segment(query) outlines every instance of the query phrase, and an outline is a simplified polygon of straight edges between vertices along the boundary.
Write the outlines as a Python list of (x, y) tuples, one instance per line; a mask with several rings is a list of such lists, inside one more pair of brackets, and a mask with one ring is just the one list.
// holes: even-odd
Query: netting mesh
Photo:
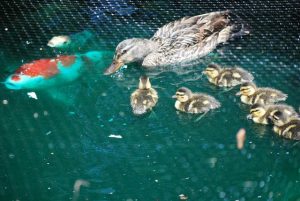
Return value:
[[(236, 104), (236, 96), (220, 94), (205, 81), (193, 82), (185, 81), (194, 77), (194, 73), (179, 76), (166, 73), (154, 80), (155, 86), (171, 88), (159, 91), (161, 98), (158, 106), (165, 108), (157, 111), (158, 120), (142, 120), (129, 117), (131, 113), (127, 100), (139, 75), (139, 69), (127, 69), (122, 78), (113, 81), (96, 75), (90, 79), (88, 84), (76, 85), (64, 91), (70, 98), (76, 99), (76, 105), (68, 106), (61, 105), (42, 94), (37, 102), (28, 99), (26, 93), (10, 91), (1, 87), (3, 99), (9, 99), (9, 107), (0, 107), (0, 152), (2, 161), (0, 165), (0, 200), (71, 200), (74, 181), (79, 178), (87, 178), (92, 184), (90, 188), (82, 190), (81, 200), (166, 200), (179, 200), (178, 195), (184, 193), (192, 200), (272, 200), (283, 200), (290, 201), (299, 200), (299, 147), (290, 144), (286, 145), (272, 134), (271, 129), (264, 127), (256, 127), (245, 120), (246, 108)], [(231, 41), (217, 50), (218, 56), (214, 61), (230, 65), (240, 65), (253, 73), (259, 85), (279, 88), (289, 94), (289, 103), (298, 108), (300, 101), (299, 91), (300, 83), (300, 35), (300, 2), (296, 0), (243, 1), (239, 0), (170, 0), (164, 1), (133, 0), (0, 0), (0, 75), (1, 81), (10, 73), (23, 63), (42, 58), (55, 57), (59, 52), (46, 46), (49, 39), (56, 35), (72, 35), (87, 29), (96, 33), (86, 50), (106, 50), (113, 51), (116, 45), (125, 38), (140, 37), (151, 37), (159, 27), (178, 18), (227, 9), (234, 11), (249, 27), (251, 34), (245, 39)], [(197, 124), (191, 124), (189, 116), (175, 115), (173, 105), (168, 100), (180, 82), (189, 87), (211, 93), (221, 99), (223, 107), (217, 115), (207, 117), (208, 120)], [(234, 133), (241, 125), (245, 125), (249, 132), (247, 150), (240, 154), (236, 152), (233, 137), (226, 141), (226, 132)], [(128, 141), (109, 141), (106, 135), (120, 132), (127, 136)], [(167, 124), (170, 122), (180, 125), (179, 129)], [(31, 118), (34, 113), (39, 113), (39, 120)], [(117, 95), (120, 100), (112, 104)], [(216, 129), (221, 123), (222, 129)], [(235, 111), (240, 110), (233, 114), (228, 111)], [(251, 163), (253, 157), (256, 163)], [(214, 135), (205, 131), (211, 131)]]

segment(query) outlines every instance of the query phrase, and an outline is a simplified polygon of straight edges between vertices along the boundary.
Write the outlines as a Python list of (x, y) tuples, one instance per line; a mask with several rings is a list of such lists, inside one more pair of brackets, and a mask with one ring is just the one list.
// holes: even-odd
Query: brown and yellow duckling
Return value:
[(240, 90), (236, 95), (241, 96), (241, 101), (246, 104), (251, 105), (258, 103), (267, 105), (268, 104), (273, 104), (277, 102), (284, 101), (287, 99), (288, 95), (283, 93), (279, 90), (271, 88), (258, 88), (254, 83), (248, 82), (250, 83), (245, 83), (241, 85)]
[(205, 113), (209, 111), (210, 110), (218, 108), (221, 106), (220, 102), (218, 101), (213, 97), (209, 95), (202, 93), (194, 93), (189, 89), (185, 87), (182, 87), (177, 90), (175, 95), (172, 97), (177, 99), (175, 103), (175, 108), (183, 112), (190, 113)]
[(297, 117), (291, 117), (280, 111), (276, 111), (271, 117), (271, 121), (273, 122), (274, 126), (273, 128), (274, 132), (278, 134), (278, 135), (288, 139), (296, 140), (300, 140), (300, 119)]
[(211, 64), (207, 66), (207, 67), (203, 72), (208, 78), (209, 82), (220, 87), (233, 87), (247, 82), (251, 82), (255, 79), (254, 78), (251, 73), (239, 67), (227, 68), (223, 68), (220, 66), (216, 64)]
[(294, 108), (288, 105), (284, 104), (275, 104), (269, 105), (255, 104), (251, 106), (250, 113), (247, 117), (249, 118), (247, 119), (252, 119), (255, 123), (264, 124), (270, 124), (270, 117), (275, 113), (278, 111), (279, 111), (290, 117), (297, 117), (298, 115)]
[(131, 95), (130, 102), (131, 100), (131, 106), (134, 114), (137, 115), (141, 115), (147, 112), (153, 108), (156, 104), (158, 100), (158, 95), (155, 89), (152, 88), (149, 78), (146, 76), (141, 76), (139, 80), (139, 86)]

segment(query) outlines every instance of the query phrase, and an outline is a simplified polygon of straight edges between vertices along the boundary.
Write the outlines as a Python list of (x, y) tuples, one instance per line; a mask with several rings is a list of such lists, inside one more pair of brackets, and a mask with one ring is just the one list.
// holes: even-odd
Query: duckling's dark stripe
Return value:
[(204, 70), (207, 71), (213, 71), (217, 69), (208, 68)]
[(242, 87), (241, 86), (240, 91), (244, 91), (249, 90), (249, 87)]
[(250, 113), (258, 112), (260, 110), (258, 109), (257, 109), (250, 110)]

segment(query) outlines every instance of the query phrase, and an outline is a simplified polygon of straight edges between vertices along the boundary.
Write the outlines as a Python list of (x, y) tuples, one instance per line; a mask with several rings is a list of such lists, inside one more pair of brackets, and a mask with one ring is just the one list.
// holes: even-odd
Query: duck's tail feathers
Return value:
[(250, 34), (250, 27), (237, 13), (239, 12), (230, 10), (228, 12), (229, 18), (233, 28), (232, 27), (231, 38), (241, 37)]

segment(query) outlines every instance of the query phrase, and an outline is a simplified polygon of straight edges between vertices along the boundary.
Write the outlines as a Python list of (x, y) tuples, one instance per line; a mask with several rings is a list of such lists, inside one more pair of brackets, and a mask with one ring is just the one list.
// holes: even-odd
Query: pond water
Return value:
[[(254, 124), (246, 118), (249, 108), (241, 103), (235, 95), (237, 88), (230, 91), (225, 91), (209, 84), (205, 78), (200, 78), (200, 73), (208, 63), (215, 62), (224, 65), (239, 65), (252, 72), (258, 85), (280, 89), (289, 95), (287, 103), (298, 109), (300, 105), (300, 70), (299, 1), (254, 1), (248, 4), (241, 1), (123, 1), (53, 1), (46, 3), (44, 1), (2, 2), (0, 9), (3, 19), (0, 23), (0, 77), (2, 81), (22, 63), (41, 58), (50, 58), (60, 53), (46, 46), (48, 40), (55, 35), (79, 33), (84, 30), (91, 30), (96, 34), (93, 42), (82, 51), (96, 50), (107, 53), (103, 60), (96, 66), (92, 66), (75, 82), (47, 90), (9, 90), (1, 85), (0, 126), (0, 200), (40, 201), (45, 200), (96, 200), (100, 201), (113, 200), (131, 201), (216, 200), (228, 200), (251, 201), (255, 200), (276, 201), (300, 201), (300, 143), (283, 139), (273, 134), (272, 127)], [(115, 46), (122, 40), (131, 37), (151, 37), (157, 28), (168, 22), (187, 15), (194, 15), (223, 9), (232, 9), (237, 11), (250, 28), (251, 32), (249, 36), (232, 41), (220, 47), (204, 59), (202, 63), (193, 67), (181, 69), (147, 71), (140, 68), (140, 64), (132, 64), (112, 76), (105, 76), (102, 71), (110, 65)], [(195, 121), (199, 116), (175, 112), (173, 95), (180, 86), (185, 86), (195, 91), (204, 92), (214, 96), (221, 102), (222, 107), (205, 115), (200, 121)], [(139, 75), (147, 74), (159, 95), (159, 101), (153, 112), (143, 117), (137, 117), (132, 114), (129, 100), (130, 94), (137, 88)], [(236, 147), (236, 132), (241, 128), (245, 128), (247, 136), (244, 149), (239, 151)], [(75, 181), (86, 181), (90, 185), (82, 185), (79, 193), (72, 193)], [(27, 92), (36, 92), (38, 99), (29, 98)], [(119, 135), (123, 138), (111, 138), (110, 135)]]

